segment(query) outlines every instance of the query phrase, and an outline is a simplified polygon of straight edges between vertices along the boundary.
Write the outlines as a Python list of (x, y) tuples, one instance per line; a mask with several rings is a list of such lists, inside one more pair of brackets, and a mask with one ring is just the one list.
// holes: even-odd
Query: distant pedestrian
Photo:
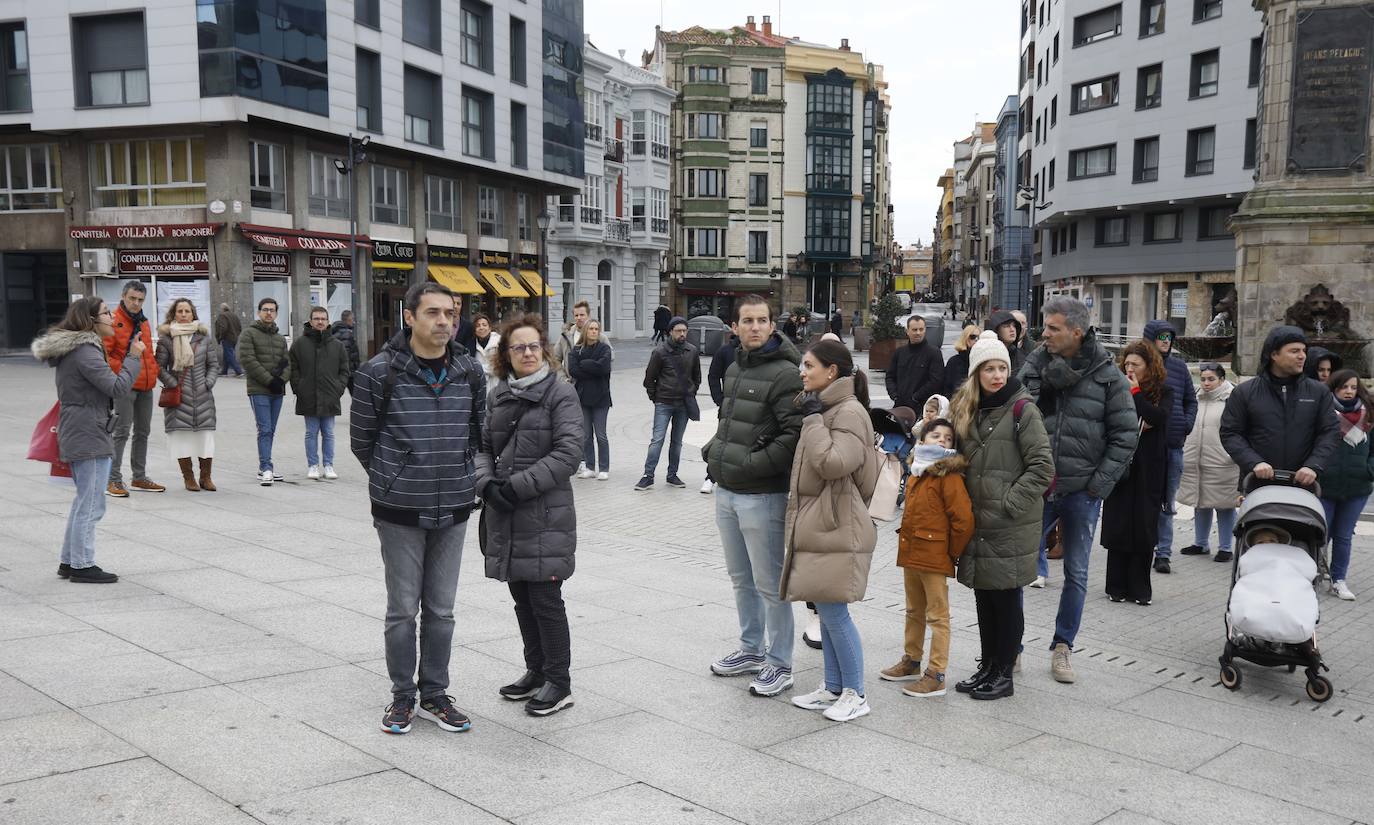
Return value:
[(1330, 376), (1328, 384), (1334, 396), (1334, 413), (1337, 418), (1341, 436), (1337, 448), (1328, 465), (1319, 475), (1321, 499), (1326, 516), (1331, 545), (1330, 570), (1331, 585), (1330, 592), (1343, 600), (1355, 600), (1355, 595), (1346, 584), (1354, 529), (1374, 488), (1374, 452), (1371, 448), (1370, 434), (1374, 427), (1374, 401), (1354, 370), (1340, 369)]
[(459, 293), (453, 293), (455, 318), (452, 332), (454, 340), (471, 356), (476, 356), (475, 335), (474, 324), (463, 316), (463, 296)]
[(258, 319), (243, 331), (239, 340), (239, 351), (247, 376), (247, 392), (256, 425), (260, 486), (270, 486), (282, 477), (274, 468), (272, 453), (275, 434), (287, 383), (291, 379), (287, 342), (279, 332), (276, 322), (278, 307), (276, 300), (265, 296), (257, 303)]
[(500, 334), (493, 330), (491, 319), (485, 313), (478, 313), (473, 316), (475, 356), (482, 368), (486, 376), (490, 379), (493, 360), (499, 349)]
[(585, 300), (579, 300), (573, 306), (573, 321), (565, 324), (558, 338), (554, 343), (554, 348), (552, 354), (555, 360), (557, 373), (562, 380), (569, 382), (573, 381), (568, 371), (569, 354), (572, 348), (579, 345), (581, 341), (584, 327), (590, 317), (590, 304)]
[[(120, 303), (114, 308), (112, 332), (102, 340), (110, 368), (114, 374), (119, 374), (124, 360), (130, 354), (135, 338), (144, 344), (139, 349), (143, 363), (132, 389), (117, 396), (112, 462), (106, 493), (112, 497), (127, 498), (130, 488), (138, 491), (159, 493), (165, 491), (165, 487), (151, 480), (147, 473), (147, 451), (159, 371), (152, 339), (152, 323), (145, 315), (143, 308), (147, 293), (146, 287), (139, 280), (129, 280), (122, 286)], [(132, 478), (128, 489), (123, 483), (122, 466), (125, 448), (131, 438), (130, 463)]]
[(575, 389), (555, 376), (548, 346), (538, 315), (526, 315), (503, 326), (499, 353), (494, 366), (488, 418), (477, 460), (477, 489), (485, 503), (480, 528), (486, 576), (509, 584), (523, 643), (525, 672), (518, 680), (499, 689), (507, 700), (528, 700), (525, 709), (529, 715), (547, 716), (573, 704), (570, 676), (570, 631), (561, 586), (574, 573), (577, 526), (571, 480), (583, 451), (582, 413)]
[(886, 391), (894, 407), (908, 407), (913, 410), (921, 410), (929, 397), (944, 388), (944, 360), (938, 345), (926, 339), (926, 321), (918, 315), (908, 319), (906, 325), (907, 345), (896, 348), (885, 376)]
[[(177, 406), (164, 408), (164, 423), (170, 454), (181, 470), (185, 489), (191, 492), (216, 490), (212, 475), (217, 418), (213, 389), (218, 377), (220, 349), (210, 337), (207, 328), (199, 322), (193, 302), (186, 298), (178, 298), (169, 306), (165, 323), (158, 327), (159, 337), (155, 353), (163, 386), (179, 388), (180, 402)], [(193, 460), (199, 465), (193, 469)]]
[(800, 341), (802, 328), (799, 323), (797, 314), (794, 313), (789, 315), (782, 325), (781, 331), (784, 337), (795, 344)]
[(790, 478), (791, 495), (786, 508), (786, 551), (780, 583), (781, 597), (789, 601), (812, 601), (820, 617), (824, 663), (822, 683), (814, 692), (791, 700), (799, 708), (822, 711), (827, 719), (843, 723), (870, 713), (864, 688), (862, 642), (847, 605), (864, 599), (877, 532), (868, 510), (879, 473), (869, 412), (866, 375), (854, 367), (852, 356), (842, 343), (823, 340), (812, 347), (803, 358), (801, 368), (803, 391), (798, 404), (803, 420)]
[(1185, 442), (1183, 450), (1183, 470), (1176, 501), (1194, 508), (1194, 543), (1180, 550), (1182, 555), (1210, 555), (1210, 537), (1214, 514), (1217, 527), (1218, 551), (1214, 559), (1221, 563), (1232, 559), (1233, 533), (1237, 515), (1236, 504), (1236, 465), (1221, 443), (1220, 430), (1224, 407), (1234, 387), (1226, 378), (1225, 368), (1219, 363), (1203, 363), (1199, 371), (1198, 412), (1194, 426)]
[(1328, 382), (1333, 372), (1340, 370), (1343, 366), (1343, 360), (1336, 354), (1324, 348), (1315, 346), (1310, 348), (1304, 367), (1304, 374), (1324, 384)]
[(304, 419), (307, 478), (314, 480), (339, 478), (334, 466), (335, 447), (334, 428), (336, 419), (341, 413), (341, 398), (353, 373), (349, 367), (349, 355), (343, 343), (333, 337), (330, 329), (327, 308), (315, 305), (310, 312), (310, 319), (301, 336), (294, 341), (289, 350), (291, 385), (296, 398), (295, 412)]
[(242, 324), (237, 315), (231, 311), (229, 304), (222, 302), (219, 313), (214, 322), (214, 332), (215, 340), (222, 346), (221, 375), (227, 375), (232, 370), (237, 377), (243, 377), (244, 371), (236, 356), (238, 338), (242, 331)]
[(671, 318), (672, 314), (668, 307), (661, 305), (654, 311), (654, 320), (653, 324), (654, 334), (651, 342), (658, 343), (666, 340), (668, 333), (668, 325)]
[(976, 342), (982, 331), (976, 326), (970, 325), (962, 329), (960, 337), (954, 345), (955, 353), (944, 365), (942, 394), (951, 399), (968, 377), (969, 351)]
[(606, 481), (609, 477), (609, 441), (607, 431), (608, 414), (612, 405), (611, 380), (614, 353), (612, 347), (601, 335), (601, 325), (599, 319), (588, 319), (584, 326), (581, 342), (570, 350), (569, 374), (574, 382), (583, 418), (584, 438), (582, 468), (578, 474), (580, 478), (596, 478)]
[(999, 340), (1007, 347), (1011, 361), (1011, 371), (1014, 376), (1019, 370), (1025, 359), (1025, 355), (1017, 344), (1021, 340), (1023, 327), (1021, 323), (1012, 312), (1005, 310), (999, 310), (992, 313), (988, 322), (988, 328), (996, 332)]
[(858, 329), (861, 325), (861, 319), (862, 317), (860, 309), (856, 307), (853, 312), (852, 319), (851, 330)]
[(339, 320), (333, 324), (330, 330), (333, 337), (343, 345), (348, 355), (348, 362), (349, 372), (347, 386), (350, 394), (352, 390), (352, 377), (361, 364), (361, 354), (357, 342), (354, 318), (352, 310), (345, 310), (341, 312)]
[(830, 332), (834, 334), (841, 343), (843, 343), (843, 330), (844, 320), (843, 315), (837, 306), (833, 311), (829, 321), (829, 326)]
[[(701, 383), (700, 357), (697, 348), (686, 340), (688, 323), (681, 316), (672, 318), (669, 324), (669, 339), (654, 349), (646, 368), (643, 385), (654, 408), (653, 428), (642, 477), (633, 488), (639, 492), (651, 489), (665, 439), (670, 438), (666, 481), (669, 486), (681, 488), (686, 484), (678, 476), (683, 439), (691, 408), (695, 406), (695, 395)], [(670, 423), (672, 428), (670, 437), (668, 431)]]
[(104, 490), (108, 483), (113, 445), (111, 437), (115, 401), (131, 392), (144, 366), (144, 343), (140, 336), (132, 336), (117, 373), (111, 370), (102, 340), (115, 335), (113, 314), (100, 297), (78, 298), (69, 307), (63, 320), (32, 342), (31, 350), (34, 357), (54, 368), (60, 414), (57, 435), (60, 459), (69, 465), (77, 493), (69, 511), (57, 575), (75, 583), (114, 583), (119, 577), (95, 565), (95, 529), (105, 512)]
[(1024, 359), (1034, 348), (1030, 343), (1029, 338), (1029, 328), (1027, 316), (1024, 312), (1018, 309), (1014, 309), (1010, 312), (1020, 325), (1020, 332), (1016, 345)]
[[(410, 731), (418, 687), (420, 714), (450, 733), (470, 729), (470, 720), (447, 694), (454, 627), (453, 612), (463, 546), (475, 493), (475, 455), (481, 440), (486, 412), (485, 378), (465, 348), (453, 339), (455, 312), (450, 290), (434, 281), (411, 285), (402, 304), (405, 327), (356, 373), (350, 415), (351, 449), (367, 473), (372, 518), (380, 543), (387, 597), (384, 640), (392, 697), (380, 727), (387, 733), (404, 734)], [(417, 615), (422, 618), (418, 626), (418, 683), (417, 687)]]
[(1159, 514), (1158, 535), (1153, 564), (1155, 572), (1166, 574), (1171, 572), (1170, 558), (1172, 554), (1176, 496), (1183, 470), (1183, 447), (1194, 426), (1198, 410), (1196, 392), (1189, 369), (1183, 357), (1174, 352), (1175, 328), (1166, 320), (1152, 320), (1145, 325), (1143, 338), (1154, 346), (1162, 357), (1171, 398), (1167, 425), (1166, 486), (1163, 505)]

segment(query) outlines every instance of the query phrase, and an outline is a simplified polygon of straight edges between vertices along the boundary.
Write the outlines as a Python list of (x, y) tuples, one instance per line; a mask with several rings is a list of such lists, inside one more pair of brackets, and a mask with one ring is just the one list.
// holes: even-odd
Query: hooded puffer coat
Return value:
[(191, 337), (194, 359), (191, 367), (183, 372), (173, 371), (173, 340), (167, 323), (158, 327), (159, 335), (155, 356), (163, 386), (181, 386), (181, 404), (176, 407), (164, 408), (164, 427), (166, 432), (181, 431), (215, 431), (217, 417), (213, 390), (219, 374), (221, 348), (210, 338), (203, 324)]

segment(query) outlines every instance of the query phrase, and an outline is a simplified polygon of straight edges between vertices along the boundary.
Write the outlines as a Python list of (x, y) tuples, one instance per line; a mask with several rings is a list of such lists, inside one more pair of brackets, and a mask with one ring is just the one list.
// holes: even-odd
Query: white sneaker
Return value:
[(1042, 576), (1037, 576), (1035, 580), (1028, 586), (1035, 588), (1044, 589), (1046, 582), (1046, 577)]
[(323, 472), (324, 478), (330, 480), (338, 480), (338, 475), (332, 465), (324, 465)]
[(603, 481), (609, 479), (609, 472), (605, 471), (600, 472), (596, 473), (596, 478)]
[(1354, 601), (1356, 597), (1347, 585), (1346, 580), (1339, 580), (1332, 583), (1330, 590), (1333, 595), (1336, 595), (1339, 599), (1347, 601)]
[(592, 478), (597, 474), (591, 469), (585, 466), (578, 472), (577, 477), (580, 479), (588, 479)]
[(319, 466), (313, 465), (308, 468), (307, 478), (313, 480), (320, 480), (321, 476), (321, 472)]
[(260, 486), (272, 486), (274, 478), (272, 471), (268, 470), (260, 472), (259, 479)]
[(803, 709), (817, 711), (824, 710), (832, 706), (840, 697), (827, 689), (823, 682), (815, 691), (801, 696), (792, 697), (791, 701), (795, 706)]
[(709, 478), (703, 482), (703, 483), (700, 489), (700, 494), (712, 494), (715, 486), (713, 482)]
[(829, 720), (839, 722), (847, 722), (869, 714), (871, 709), (865, 697), (860, 696), (851, 687), (843, 690), (839, 698), (829, 707), (823, 711), (823, 715)]
[(274, 481), (284, 481), (284, 476), (280, 473), (274, 470), (271, 473)]

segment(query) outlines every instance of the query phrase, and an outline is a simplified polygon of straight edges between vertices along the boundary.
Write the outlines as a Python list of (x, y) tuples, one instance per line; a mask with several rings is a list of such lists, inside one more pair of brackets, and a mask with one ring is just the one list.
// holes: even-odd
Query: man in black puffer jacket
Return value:
[(1182, 356), (1172, 351), (1177, 332), (1167, 320), (1150, 320), (1144, 327), (1143, 338), (1153, 344), (1161, 354), (1166, 370), (1166, 384), (1172, 391), (1172, 408), (1169, 415), (1166, 437), (1168, 462), (1164, 505), (1159, 517), (1157, 545), (1155, 549), (1154, 571), (1166, 574), (1171, 572), (1170, 561), (1173, 540), (1174, 502), (1183, 471), (1183, 446), (1195, 423), (1198, 407), (1196, 391), (1191, 374)]
[(654, 407), (653, 431), (645, 462), (643, 476), (633, 488), (639, 492), (652, 489), (656, 470), (670, 422), (672, 426), (666, 481), (669, 486), (681, 488), (686, 486), (678, 476), (682, 444), (689, 415), (689, 407), (695, 404), (694, 397), (702, 381), (698, 348), (686, 341), (688, 326), (684, 318), (675, 315), (668, 323), (669, 339), (654, 349), (647, 367), (643, 384)]
[(944, 362), (939, 343), (926, 340), (926, 324), (923, 318), (916, 316), (907, 320), (906, 330), (908, 341), (907, 346), (896, 348), (885, 376), (885, 386), (893, 407), (907, 407), (916, 411), (922, 410), (930, 396), (939, 392), (944, 385)]

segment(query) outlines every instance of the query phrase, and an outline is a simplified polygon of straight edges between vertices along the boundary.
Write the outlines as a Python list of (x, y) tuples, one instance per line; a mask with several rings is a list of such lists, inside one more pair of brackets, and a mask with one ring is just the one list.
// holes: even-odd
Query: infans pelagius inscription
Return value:
[(1374, 6), (1310, 10), (1300, 14), (1297, 23), (1290, 120), (1289, 170), (1299, 172), (1362, 171), (1366, 168), (1371, 70), (1371, 41), (1374, 32)]

